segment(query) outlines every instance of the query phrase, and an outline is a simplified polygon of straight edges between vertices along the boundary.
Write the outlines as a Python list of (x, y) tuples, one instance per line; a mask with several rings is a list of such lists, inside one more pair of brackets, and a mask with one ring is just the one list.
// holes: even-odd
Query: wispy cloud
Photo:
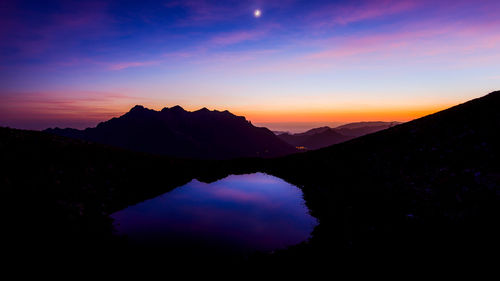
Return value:
[(317, 28), (324, 27), (330, 27), (336, 25), (344, 25), (361, 21), (381, 18), (412, 10), (418, 7), (422, 2), (411, 0), (374, 0), (370, 1), (364, 1), (353, 3), (341, 3), (328, 5), (310, 13), (305, 17), (307, 22), (311, 25)]
[(122, 70), (127, 68), (147, 66), (156, 65), (162, 62), (158, 60), (156, 61), (141, 61), (127, 62), (123, 62), (113, 63), (109, 64), (108, 69), (111, 70)]
[(26, 11), (14, 4), (4, 11), (6, 13), (1, 13), (0, 42), (0, 49), (6, 50), (6, 52), (0, 52), (0, 57), (9, 60), (44, 58), (48, 56), (56, 56), (66, 52), (73, 46), (84, 39), (94, 39), (102, 36), (109, 35), (112, 31), (108, 28), (112, 21), (110, 17), (106, 12), (106, 4), (98, 1), (86, 1), (72, 5), (63, 5), (62, 11), (55, 13), (48, 13), (43, 15), (43, 17), (38, 16), (37, 21), (26, 20), (26, 17), (35, 16)]
[(275, 72), (298, 72), (321, 71), (328, 68), (343, 68), (354, 65), (363, 65), (376, 61), (395, 65), (410, 62), (415, 64), (429, 62), (442, 62), (442, 66), (449, 65), (455, 65), (467, 59), (467, 63), (491, 63), (491, 61), (479, 59), (491, 57), (491, 52), (500, 49), (500, 36), (496, 31), (500, 24), (500, 20), (474, 23), (468, 22), (449, 22), (443, 25), (438, 19), (425, 23), (406, 23), (396, 30), (372, 32), (364, 34), (358, 34), (338, 36), (333, 36), (326, 39), (310, 40), (306, 43), (308, 48), (315, 51), (307, 51), (302, 54), (287, 57), (262, 66), (258, 71)]
[(243, 1), (234, 1), (230, 3), (221, 3), (217, 1), (199, 0), (183, 0), (181, 1), (171, 1), (165, 4), (165, 7), (170, 8), (180, 8), (185, 10), (187, 14), (185, 18), (180, 19), (177, 24), (181, 26), (193, 26), (225, 21), (230, 21), (248, 11), (240, 8), (244, 5)]
[(120, 93), (96, 91), (40, 91), (38, 92), (6, 92), (0, 93), (2, 100), (0, 104), (0, 125), (5, 126), (12, 126), (20, 128), (37, 129), (42, 129), (52, 126), (71, 125), (79, 127), (93, 125), (97, 123), (122, 114), (128, 110), (135, 103), (143, 103), (146, 99)]
[(258, 40), (264, 36), (268, 33), (266, 30), (242, 30), (244, 31), (231, 32), (218, 34), (209, 40), (209, 44), (213, 46), (223, 46), (236, 44), (248, 41)]
[[(257, 30), (244, 30), (232, 32), (226, 32), (217, 34), (195, 47), (184, 51), (179, 51), (167, 52), (157, 55), (157, 58), (152, 60), (116, 62), (114, 63), (102, 62), (98, 63), (106, 66), (108, 70), (122, 70), (127, 68), (159, 65), (165, 63), (169, 63), (173, 60), (182, 61), (190, 60), (192, 62), (197, 64), (207, 62), (213, 63), (220, 62), (234, 62), (250, 60), (264, 54), (277, 51), (276, 50), (262, 49), (263, 50), (233, 51), (221, 50), (221, 48), (250, 41), (255, 41), (264, 37), (268, 34), (271, 27)], [(204, 55), (211, 54), (208, 58)]]

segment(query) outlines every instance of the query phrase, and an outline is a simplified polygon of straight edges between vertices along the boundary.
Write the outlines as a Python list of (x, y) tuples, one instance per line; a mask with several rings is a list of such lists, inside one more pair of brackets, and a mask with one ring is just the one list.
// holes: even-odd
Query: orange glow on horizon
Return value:
[[(207, 105), (210, 110), (228, 110), (236, 115), (243, 116), (254, 124), (293, 123), (314, 123), (318, 124), (358, 122), (363, 121), (396, 121), (405, 122), (431, 114), (450, 107), (457, 104), (458, 102), (444, 100), (433, 104), (422, 104), (422, 102), (399, 102), (399, 104), (379, 103), (374, 102), (362, 104), (337, 104), (325, 102), (321, 105), (306, 104), (302, 107), (296, 104), (293, 106), (281, 103), (275, 103), (280, 105), (275, 108), (271, 103), (266, 106), (252, 105), (240, 106), (222, 105), (214, 107)], [(24, 126), (20, 127), (33, 128), (53, 127), (62, 125), (67, 126), (73, 124), (75, 128), (81, 129), (85, 126), (95, 126), (100, 122), (108, 120), (114, 117), (118, 117), (129, 111), (134, 105), (139, 104), (151, 109), (160, 110), (165, 107), (172, 107), (177, 104), (171, 101), (135, 98), (134, 97), (111, 94), (98, 96), (96, 93), (93, 98), (77, 99), (68, 99), (53, 97), (49, 95), (34, 95), (20, 102), (14, 99), (6, 99), (0, 114), (0, 119), (15, 124), (26, 124), (35, 123), (48, 125)], [(197, 105), (181, 105), (185, 110), (194, 111), (204, 107)]]
[(348, 122), (371, 121), (399, 121), (404, 122), (419, 118), (445, 109), (451, 107), (451, 105), (436, 105), (436, 106), (421, 108), (416, 107), (402, 108), (374, 108), (353, 110), (345, 109), (341, 110), (305, 111), (260, 111), (232, 112), (238, 115), (243, 115), (250, 121), (259, 123), (268, 122), (266, 123), (279, 122)]

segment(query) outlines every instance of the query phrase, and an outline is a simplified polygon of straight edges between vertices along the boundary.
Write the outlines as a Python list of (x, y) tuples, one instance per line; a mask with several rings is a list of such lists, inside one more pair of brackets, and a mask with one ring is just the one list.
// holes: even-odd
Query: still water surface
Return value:
[(297, 244), (307, 239), (317, 223), (316, 219), (310, 215), (303, 199), (301, 190), (279, 178), (262, 173), (241, 175), (233, 175), (209, 184), (194, 180), (187, 184), (157, 197), (127, 208), (112, 215), (115, 220), (115, 227), (117, 234), (127, 236), (130, 242), (141, 246), (194, 247), (201, 249), (243, 253), (258, 251), (267, 252)]

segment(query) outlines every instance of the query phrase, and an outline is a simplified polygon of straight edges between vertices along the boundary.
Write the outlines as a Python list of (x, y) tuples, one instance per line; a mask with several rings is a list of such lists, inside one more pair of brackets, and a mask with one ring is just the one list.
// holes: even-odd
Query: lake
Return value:
[(299, 243), (308, 239), (313, 229), (317, 224), (317, 220), (310, 215), (299, 188), (279, 178), (262, 173), (240, 175), (232, 175), (212, 183), (203, 183), (195, 180), (157, 197), (127, 208), (113, 214), (114, 226), (117, 234), (127, 236), (129, 243), (141, 246), (187, 248), (203, 251), (216, 251), (220, 253), (249, 253), (257, 251), (269, 252)]

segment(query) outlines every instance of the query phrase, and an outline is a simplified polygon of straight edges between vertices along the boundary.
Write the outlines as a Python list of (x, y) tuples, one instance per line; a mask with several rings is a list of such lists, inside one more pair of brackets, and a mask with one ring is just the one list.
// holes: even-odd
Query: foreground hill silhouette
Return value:
[(155, 111), (138, 105), (122, 116), (100, 123), (94, 128), (88, 128), (84, 130), (68, 129), (47, 129), (46, 132), (68, 137), (86, 140), (142, 152), (187, 158), (198, 158), (225, 159), (243, 157), (275, 157), (297, 152), (294, 148), (282, 141), (266, 128), (259, 128), (254, 126), (243, 117), (234, 115), (227, 111), (210, 111), (205, 108), (192, 112), (186, 111), (179, 106), (164, 108), (160, 111)]
[(266, 171), (302, 187), (306, 201), (320, 221), (308, 249), (313, 248), (316, 257), (343, 249), (386, 251), (426, 251), (448, 253), (458, 253), (458, 257), (469, 250), (494, 251), (498, 250), (498, 222), (500, 218), (500, 96), (499, 91), (434, 114), (378, 132), (326, 148), (268, 161)]
[(313, 150), (329, 146), (368, 134), (383, 130), (399, 124), (399, 122), (383, 122), (377, 121), (375, 122), (363, 122), (351, 123), (334, 128), (331, 128), (327, 126), (312, 129), (302, 133), (292, 134), (286, 133), (278, 134), (278, 137), (289, 144), (295, 147), (298, 147), (309, 150)]
[[(111, 257), (122, 256), (127, 259), (154, 257), (129, 251), (125, 243), (112, 235), (109, 213), (157, 195), (194, 178), (206, 181), (216, 180), (230, 174), (264, 172), (280, 177), (302, 188), (307, 205), (320, 224), (315, 228), (310, 241), (270, 255), (258, 255), (251, 258), (250, 263), (307, 264), (321, 262), (346, 259), (367, 252), (377, 256), (389, 252), (399, 252), (395, 257), (410, 256), (422, 251), (428, 255), (425, 261), (436, 253), (452, 255), (468, 261), (498, 251), (500, 200), (500, 91), (431, 115), (381, 131), (326, 148), (274, 159), (244, 159), (221, 161), (190, 161), (133, 152), (39, 132), (0, 128), (0, 150), (4, 160), (0, 164), (0, 181), (2, 185), (2, 219), (6, 240), (19, 252), (19, 246), (29, 245), (22, 253), (27, 254), (37, 245), (44, 245), (53, 252), (58, 246), (64, 248), (71, 257), (82, 255), (82, 248), (96, 256)], [(154, 260), (179, 259), (178, 254), (161, 250)], [(484, 251), (481, 255), (465, 256), (469, 250)]]
[(4, 248), (12, 247), (14, 252), (21, 254), (25, 251), (56, 250), (66, 249), (76, 253), (93, 244), (109, 243), (112, 231), (111, 222), (108, 214), (140, 201), (159, 195), (176, 186), (187, 183), (195, 174), (193, 166), (190, 162), (124, 150), (80, 140), (34, 131), (18, 130), (0, 127), (0, 150), (2, 157), (0, 164), (1, 200), (0, 209), (0, 218), (4, 223), (0, 237), (11, 243)]

